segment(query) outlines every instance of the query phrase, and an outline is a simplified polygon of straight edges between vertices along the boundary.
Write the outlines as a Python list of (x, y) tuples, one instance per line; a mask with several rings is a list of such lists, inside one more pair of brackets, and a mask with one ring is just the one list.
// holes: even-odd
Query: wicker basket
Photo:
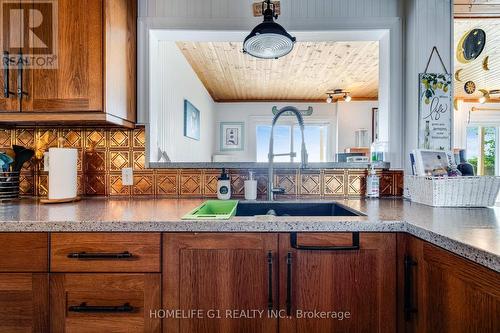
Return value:
[(20, 172), (0, 172), (0, 201), (11, 200), (19, 198), (19, 194)]
[(450, 177), (446, 178), (438, 177), (405, 176), (405, 192), (411, 201), (435, 207), (485, 207), (494, 206), (500, 187), (500, 177), (488, 176), (458, 177)]

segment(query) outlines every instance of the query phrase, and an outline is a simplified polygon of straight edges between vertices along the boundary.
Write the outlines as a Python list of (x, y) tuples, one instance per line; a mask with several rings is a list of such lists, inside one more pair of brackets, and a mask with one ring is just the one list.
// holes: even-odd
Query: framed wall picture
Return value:
[(192, 104), (188, 100), (184, 100), (184, 136), (196, 140), (200, 141), (200, 111)]
[(242, 122), (220, 122), (220, 151), (240, 151), (244, 150), (244, 128), (245, 124)]

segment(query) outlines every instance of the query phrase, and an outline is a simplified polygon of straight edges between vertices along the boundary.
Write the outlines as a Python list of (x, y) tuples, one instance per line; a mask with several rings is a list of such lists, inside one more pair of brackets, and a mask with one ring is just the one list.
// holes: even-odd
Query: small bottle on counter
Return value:
[(223, 168), (221, 174), (218, 178), (217, 187), (217, 198), (221, 200), (229, 200), (231, 197), (231, 185), (230, 178), (225, 169), (226, 168)]
[(257, 198), (257, 180), (254, 179), (254, 173), (253, 171), (249, 171), (249, 179), (244, 181), (244, 190), (245, 200), (256, 200)]
[(371, 168), (368, 175), (366, 179), (366, 196), (370, 198), (378, 198), (379, 196), (380, 189), (379, 188), (380, 182), (380, 178), (376, 174), (375, 167), (374, 169), (374, 164), (371, 164)]

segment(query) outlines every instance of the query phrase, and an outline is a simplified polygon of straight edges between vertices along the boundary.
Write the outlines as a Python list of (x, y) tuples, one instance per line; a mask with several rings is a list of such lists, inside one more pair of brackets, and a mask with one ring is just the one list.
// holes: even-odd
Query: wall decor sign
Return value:
[(244, 122), (220, 122), (220, 151), (240, 151), (244, 150)]
[[(434, 47), (429, 58), (424, 73), (419, 74), (419, 100), (418, 143), (418, 148), (440, 150), (451, 150), (452, 111), (452, 91), (451, 87), (452, 75), (448, 72), (436, 47)], [(427, 73), (428, 66), (435, 51), (446, 73)]]
[(200, 111), (192, 104), (188, 100), (184, 100), (184, 136), (196, 140), (200, 141)]
[[(313, 113), (313, 108), (314, 107), (310, 106), (305, 110), (299, 110), (300, 114), (303, 116), (311, 116)], [(273, 106), (272, 109), (273, 116), (277, 114), (279, 110), (277, 106)], [(295, 116), (293, 112), (289, 111), (287, 111), (282, 115), (285, 116)]]

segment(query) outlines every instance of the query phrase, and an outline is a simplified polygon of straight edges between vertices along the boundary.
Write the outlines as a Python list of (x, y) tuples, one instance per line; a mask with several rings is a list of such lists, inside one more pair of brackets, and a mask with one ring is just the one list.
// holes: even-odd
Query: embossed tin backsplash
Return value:
[[(48, 147), (57, 147), (59, 137), (65, 138), (65, 147), (74, 147), (79, 149), (78, 168), (78, 191), (80, 195), (123, 196), (149, 195), (179, 197), (215, 197), (217, 180), (220, 170), (216, 169), (145, 169), (145, 136), (144, 127), (131, 130), (126, 129), (78, 128), (41, 128), (0, 129), (0, 149), (10, 147), (14, 144), (36, 148), (39, 158)], [(308, 170), (285, 169), (276, 171), (276, 184), (286, 189), (288, 197), (359, 197), (364, 195), (366, 171), (358, 169), (314, 169)], [(24, 166), (21, 173), (20, 184), (20, 194), (27, 196), (47, 196), (48, 173), (43, 170), (43, 159), (35, 158)], [(380, 171), (382, 196), (403, 196), (403, 172), (399, 170)], [(230, 169), (233, 197), (243, 197), (245, 180), (249, 170), (245, 169)], [(258, 195), (262, 197), (266, 195), (267, 174), (266, 170), (256, 170), (255, 176), (258, 181)], [(121, 182), (121, 169), (125, 167), (132, 167), (134, 171), (134, 186), (123, 186)]]

